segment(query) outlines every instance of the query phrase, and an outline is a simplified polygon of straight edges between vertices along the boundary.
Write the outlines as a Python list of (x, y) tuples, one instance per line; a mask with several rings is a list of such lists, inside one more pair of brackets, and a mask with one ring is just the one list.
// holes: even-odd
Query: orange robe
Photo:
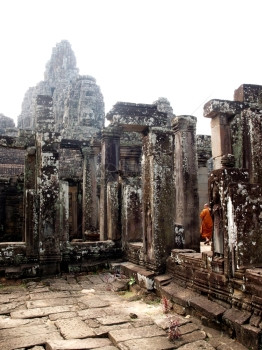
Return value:
[(212, 236), (213, 222), (210, 212), (209, 208), (205, 208), (201, 211), (200, 216), (201, 220), (202, 218), (200, 233), (201, 233), (201, 237), (206, 239), (206, 238), (210, 240)]

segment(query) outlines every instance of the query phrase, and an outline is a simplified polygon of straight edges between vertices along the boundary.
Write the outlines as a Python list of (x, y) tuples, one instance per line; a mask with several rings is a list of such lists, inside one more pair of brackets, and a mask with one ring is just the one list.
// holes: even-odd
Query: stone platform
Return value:
[[(197, 318), (186, 314), (183, 316), (171, 310), (166, 313), (160, 298), (153, 293), (142, 289), (135, 285), (131, 286), (136, 293), (125, 291), (130, 281), (122, 276), (117, 277), (109, 272), (98, 274), (83, 274), (79, 275), (67, 274), (59, 277), (21, 283), (12, 281), (12, 285), (7, 285), (8, 280), (2, 283), (0, 290), (0, 350), (24, 349), (41, 350), (79, 350), (83, 349), (124, 350), (145, 349), (152, 350), (169, 349), (192, 350), (200, 349), (205, 350), (248, 350), (243, 346), (229, 337), (222, 331), (203, 326)], [(168, 330), (171, 319), (178, 322), (181, 337), (173, 341), (168, 340)]]

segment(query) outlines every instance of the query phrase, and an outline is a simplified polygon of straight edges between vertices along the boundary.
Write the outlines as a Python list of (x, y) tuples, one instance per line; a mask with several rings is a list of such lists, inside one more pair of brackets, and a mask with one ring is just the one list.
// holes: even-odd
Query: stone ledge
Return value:
[(120, 269), (122, 273), (128, 277), (132, 277), (135, 278), (136, 282), (140, 287), (145, 288), (148, 290), (153, 290), (154, 288), (154, 281), (155, 273), (152, 271), (147, 270), (144, 268), (129, 262), (125, 262), (120, 264)]

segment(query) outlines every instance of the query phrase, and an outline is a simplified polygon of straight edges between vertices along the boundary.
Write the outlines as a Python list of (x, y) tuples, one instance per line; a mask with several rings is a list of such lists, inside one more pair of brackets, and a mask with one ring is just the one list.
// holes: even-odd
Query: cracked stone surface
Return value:
[[(145, 295), (136, 296), (128, 291), (116, 292), (114, 286), (116, 281), (113, 275), (110, 283), (99, 275), (84, 275), (80, 276), (68, 275), (35, 282), (24, 283), (20, 285), (11, 286), (3, 285), (0, 291), (0, 350), (79, 350), (84, 349), (123, 350), (148, 349), (152, 350), (167, 349), (193, 350), (197, 349), (214, 350), (247, 350), (246, 348), (220, 331), (203, 326), (199, 320), (191, 316), (183, 317), (171, 311), (167, 314), (163, 314), (163, 308), (159, 298)], [(168, 337), (170, 320), (176, 320), (179, 325), (180, 337), (172, 342)]]

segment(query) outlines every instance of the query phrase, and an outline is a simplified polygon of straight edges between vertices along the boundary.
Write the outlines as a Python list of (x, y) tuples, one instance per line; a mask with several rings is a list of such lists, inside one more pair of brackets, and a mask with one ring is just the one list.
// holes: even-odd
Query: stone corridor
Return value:
[[(84, 274), (78, 275), (66, 274), (56, 278), (49, 278), (27, 282), (22, 281), (10, 284), (3, 280), (0, 288), (0, 350), (24, 349), (43, 350), (73, 350), (87, 349), (120, 350), (148, 349), (152, 350), (169, 349), (192, 350), (200, 349), (205, 350), (246, 350), (244, 346), (230, 338), (222, 332), (202, 325), (200, 320), (189, 315), (182, 316), (177, 314), (172, 310), (165, 314), (163, 306), (163, 300), (152, 293), (144, 291), (135, 284), (131, 286), (130, 291), (126, 290), (129, 280), (123, 277), (116, 277), (107, 271), (99, 274)], [(168, 340), (168, 330), (171, 319), (178, 321), (181, 337), (173, 342)]]

